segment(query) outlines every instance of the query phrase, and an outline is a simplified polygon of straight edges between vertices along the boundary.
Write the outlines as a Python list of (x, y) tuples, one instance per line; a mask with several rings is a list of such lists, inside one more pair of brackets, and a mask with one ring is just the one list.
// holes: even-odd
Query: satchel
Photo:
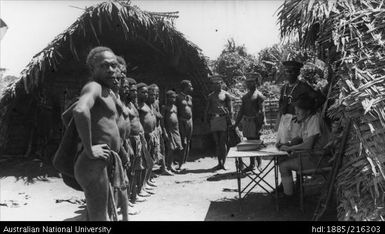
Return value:
[(230, 127), (232, 128), (228, 128), (228, 147), (234, 147), (241, 142), (242, 138), (242, 137), (238, 129), (236, 128)]
[(66, 129), (63, 137), (53, 159), (53, 164), (56, 169), (63, 174), (66, 174), (67, 176), (74, 177), (74, 165), (77, 157), (78, 151), (78, 144), (80, 141), (73, 117)]

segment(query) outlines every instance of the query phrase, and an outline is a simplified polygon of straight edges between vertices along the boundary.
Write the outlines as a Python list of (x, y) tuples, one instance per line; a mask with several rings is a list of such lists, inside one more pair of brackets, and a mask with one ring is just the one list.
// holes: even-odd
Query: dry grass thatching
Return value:
[(125, 58), (130, 62), (150, 63), (163, 62), (166, 66), (170, 66), (184, 74), (198, 86), (202, 96), (208, 91), (202, 79), (207, 77), (208, 69), (206, 59), (199, 48), (191, 42), (185, 39), (184, 35), (174, 28), (172, 20), (177, 17), (177, 12), (159, 13), (142, 11), (137, 6), (131, 5), (129, 1), (109, 1), (87, 8), (83, 14), (66, 30), (55, 38), (47, 47), (33, 57), (21, 74), (21, 78), (6, 90), (0, 100), (0, 109), (6, 105), (19, 93), (30, 93), (47, 79), (55, 72), (66, 70), (75, 71), (84, 69), (86, 56), (90, 48), (99, 45), (108, 46), (119, 53), (132, 54), (132, 48), (139, 45), (152, 52), (146, 56), (134, 54), (129, 58)]
[[(20, 78), (5, 89), (0, 99), (0, 151), (4, 150), (8, 144), (10, 127), (9, 120), (17, 104), (20, 108), (20, 100), (39, 100), (40, 96), (55, 98), (56, 103), (60, 103), (60, 108), (65, 108), (66, 101), (71, 101), (72, 95), (78, 95), (81, 87), (88, 79), (87, 67), (85, 63), (88, 52), (95, 46), (108, 46), (119, 55), (123, 56), (129, 65), (128, 71), (129, 75), (140, 81), (147, 79), (169, 89), (179, 85), (178, 79), (188, 79), (192, 81), (198, 102), (204, 102), (209, 91), (205, 82), (209, 71), (206, 58), (198, 47), (186, 39), (183, 34), (176, 30), (173, 25), (173, 20), (178, 17), (177, 12), (171, 12), (159, 13), (142, 11), (128, 1), (112, 0), (88, 7), (85, 11), (70, 27), (60, 34), (45, 48), (34, 56), (30, 62), (22, 72)], [(23, 123), (19, 130), (28, 131), (29, 124)], [(27, 113), (23, 110), (19, 115)], [(173, 80), (166, 80), (169, 76)], [(19, 134), (30, 134), (27, 132)], [(19, 147), (20, 152), (24, 150)], [(203, 105), (196, 105), (198, 108)], [(63, 94), (70, 90), (67, 94)]]
[(343, 120), (352, 119), (353, 126), (345, 152), (343, 165), (339, 172), (337, 180), (338, 216), (339, 220), (383, 220), (385, 212), (384, 208), (385, 176), (384, 172), (385, 152), (385, 91), (385, 39), (383, 32), (385, 25), (385, 8), (383, 1), (375, 0), (360, 1), (356, 0), (315, 1), (307, 0), (293, 0), (284, 2), (280, 10), (279, 17), (281, 36), (298, 35), (302, 46), (317, 50), (323, 58), (334, 66), (334, 77), (337, 82), (333, 89), (332, 98), (336, 99), (336, 103), (328, 109), (329, 116)]

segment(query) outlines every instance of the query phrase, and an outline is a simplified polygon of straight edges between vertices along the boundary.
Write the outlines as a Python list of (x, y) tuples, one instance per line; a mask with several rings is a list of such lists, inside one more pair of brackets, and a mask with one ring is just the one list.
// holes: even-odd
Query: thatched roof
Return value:
[(284, 2), (279, 15), (282, 37), (294, 33), (298, 35), (302, 45), (315, 49), (321, 54), (326, 54), (326, 60), (334, 66), (334, 80), (338, 81), (333, 88), (332, 98), (336, 99), (336, 103), (328, 109), (329, 116), (352, 121), (352, 128), (347, 146), (344, 152), (344, 161), (337, 178), (338, 218), (342, 220), (384, 220), (385, 178), (385, 115), (384, 111), (385, 103), (385, 56), (385, 36), (383, 32), (385, 25), (385, 6), (383, 1), (373, 0), (360, 1), (356, 0), (317, 1), (303, 0), (293, 0)]
[(157, 69), (153, 65), (177, 71), (198, 86), (197, 90), (203, 98), (208, 91), (203, 81), (209, 71), (205, 58), (198, 47), (186, 39), (183, 34), (177, 31), (173, 26), (171, 20), (177, 17), (176, 12), (163, 13), (145, 12), (127, 2), (117, 1), (109, 1), (88, 8), (69, 28), (59, 35), (45, 48), (33, 57), (31, 61), (22, 72), (19, 80), (6, 89), (0, 101), (0, 108), (4, 107), (18, 94), (30, 93), (46, 81), (59, 74), (72, 74), (86, 73), (85, 59), (88, 52), (94, 46), (101, 45), (110, 47), (119, 55), (123, 55), (133, 68), (146, 69)]

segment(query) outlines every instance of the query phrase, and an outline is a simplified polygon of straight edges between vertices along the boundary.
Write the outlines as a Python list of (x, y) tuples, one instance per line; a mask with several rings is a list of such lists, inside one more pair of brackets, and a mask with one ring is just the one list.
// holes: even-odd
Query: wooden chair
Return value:
[[(300, 208), (303, 213), (304, 211), (304, 177), (307, 176), (321, 175), (324, 179), (326, 181), (327, 181), (329, 172), (332, 170), (332, 166), (330, 164), (327, 160), (329, 159), (330, 153), (328, 150), (310, 150), (306, 151), (297, 151), (293, 152), (294, 156), (299, 158), (298, 162), (298, 166), (299, 170), (297, 171), (296, 172), (297, 182), (299, 186), (300, 198)], [(304, 158), (312, 157), (316, 157), (317, 155), (319, 158), (315, 168), (309, 169), (303, 169), (302, 162)]]

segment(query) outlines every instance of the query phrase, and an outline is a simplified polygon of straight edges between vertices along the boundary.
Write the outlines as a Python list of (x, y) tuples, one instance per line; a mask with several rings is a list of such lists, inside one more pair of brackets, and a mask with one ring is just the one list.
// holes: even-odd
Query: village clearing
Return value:
[[(305, 201), (305, 210), (303, 214), (299, 209), (299, 203), (291, 204), (281, 204), (280, 211), (276, 211), (273, 197), (263, 193), (261, 189), (256, 189), (240, 203), (238, 198), (234, 159), (227, 160), (228, 171), (212, 171), (211, 168), (215, 166), (217, 161), (210, 152), (194, 152), (186, 164), (187, 169), (184, 173), (171, 176), (159, 176), (156, 180), (157, 185), (156, 194), (151, 196), (144, 202), (135, 204), (135, 208), (141, 212), (137, 215), (130, 216), (130, 220), (137, 221), (280, 221), (311, 220), (318, 198), (319, 186), (315, 185), (309, 187)], [(0, 221), (85, 221), (85, 202), (83, 193), (67, 187), (54, 169), (36, 160), (20, 160), (10, 159), (0, 163)], [(272, 183), (275, 179), (272, 173), (267, 176), (267, 180)], [(334, 220), (336, 215), (331, 212), (326, 219)], [(243, 178), (243, 183), (249, 179)]]

